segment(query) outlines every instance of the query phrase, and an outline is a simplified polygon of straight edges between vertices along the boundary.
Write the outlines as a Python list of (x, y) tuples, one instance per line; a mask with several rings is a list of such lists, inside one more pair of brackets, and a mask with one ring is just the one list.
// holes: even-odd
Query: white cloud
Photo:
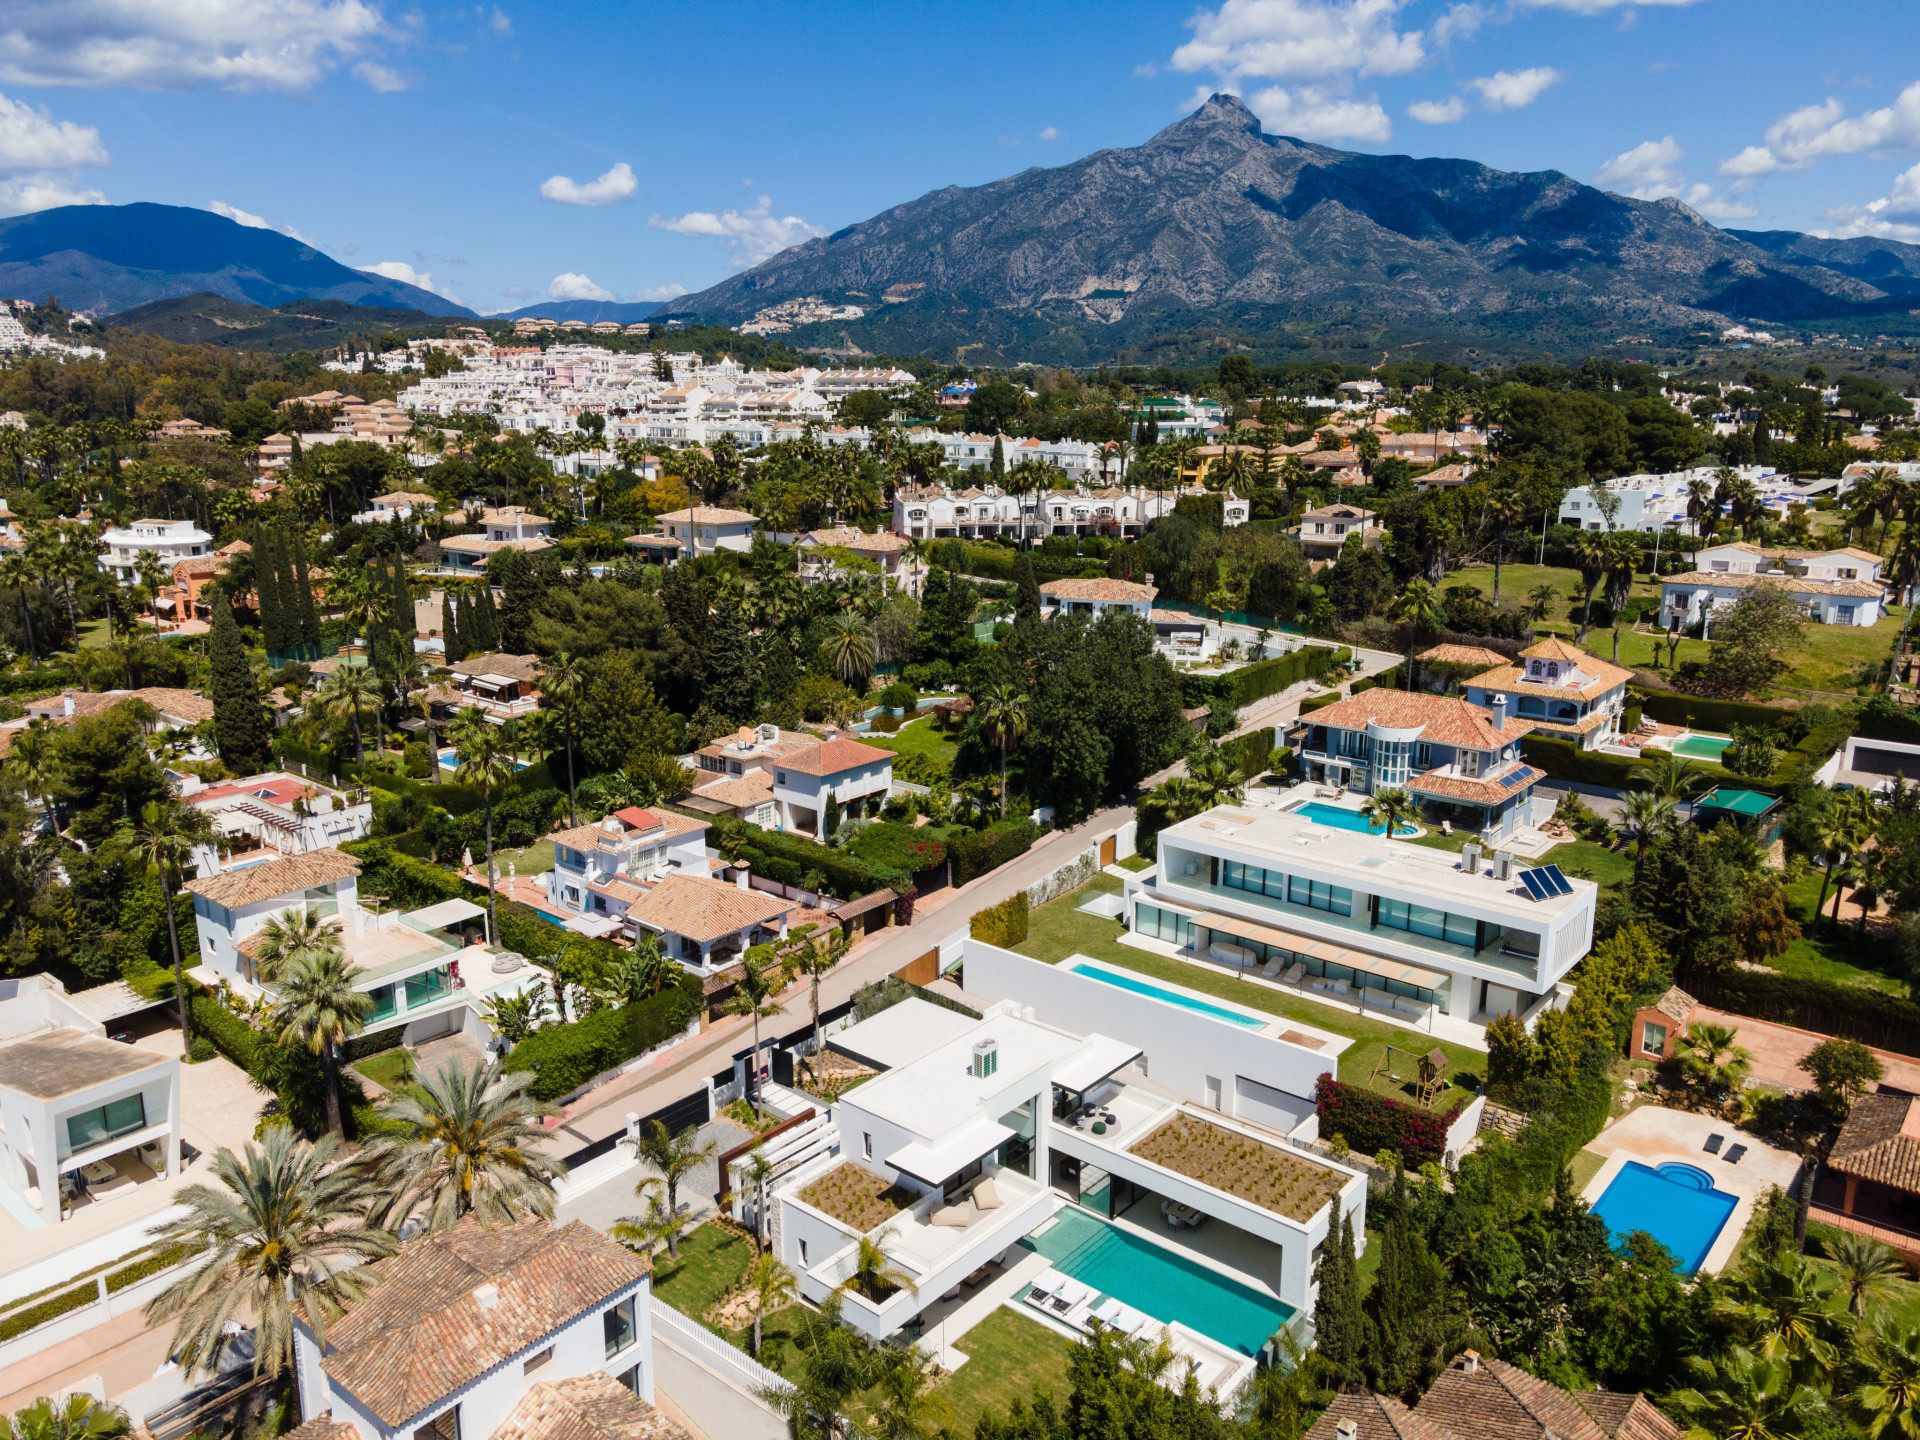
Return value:
[(549, 201), (586, 206), (601, 206), (629, 198), (637, 191), (637, 179), (630, 163), (620, 162), (594, 180), (583, 184), (563, 175), (554, 175), (540, 185), (540, 194)]
[(210, 85), (236, 90), (303, 91), (341, 63), (361, 57), (372, 44), (395, 34), (378, 5), (361, 0), (9, 0), (0, 32), (0, 81), (37, 85), (186, 89)]
[(1185, 73), (1205, 69), (1232, 79), (1323, 79), (1341, 73), (1398, 75), (1410, 72), (1426, 60), (1421, 31), (1400, 32), (1393, 23), (1405, 0), (1225, 0), (1217, 11), (1200, 11), (1189, 23), (1195, 38), (1176, 50), (1171, 64)]
[(1429, 33), (1435, 43), (1445, 46), (1456, 40), (1464, 40), (1476, 34), (1489, 17), (1488, 10), (1476, 3), (1456, 3), (1432, 24)]
[(513, 32), (512, 22), (506, 14), (496, 6), (492, 11), (488, 26), (496, 33), (502, 36), (511, 36)]
[(1645, 142), (1615, 157), (1602, 165), (1593, 177), (1594, 185), (1639, 199), (1650, 200), (1678, 195), (1686, 182), (1683, 167), (1684, 151), (1671, 135), (1660, 140)]
[(728, 242), (731, 262), (738, 267), (751, 266), (807, 239), (828, 233), (798, 216), (778, 217), (772, 213), (770, 197), (762, 195), (751, 209), (713, 212), (690, 212), (680, 217), (663, 218), (657, 215), (649, 217), (649, 226), (685, 235), (721, 237)]
[(69, 182), (47, 176), (24, 176), (0, 181), (0, 217), (17, 215), (69, 205), (92, 205), (109, 203), (105, 194), (97, 189), (82, 189)]
[(1160, 72), (1158, 66), (1151, 63), (1143, 63), (1136, 66), (1133, 71), (1134, 78), (1145, 79), (1152, 79), (1157, 77)]
[(289, 225), (277, 225), (258, 215), (215, 199), (207, 204), (209, 210), (248, 228), (269, 229), (296, 239), (317, 249), (317, 243)]
[(97, 129), (54, 120), (49, 111), (0, 96), (0, 171), (64, 169), (82, 165), (106, 165), (111, 160)]
[(405, 75), (386, 66), (369, 61), (364, 61), (354, 65), (352, 74), (378, 93), (384, 94), (399, 92), (409, 88), (411, 82)]
[(1618, 9), (1629, 10), (1651, 7), (1680, 8), (1701, 2), (1698, 0), (1516, 0), (1520, 4), (1529, 8), (1564, 10), (1585, 15), (1592, 15)]
[(1060, 136), (1059, 130), (1053, 126), (1047, 126), (1039, 132), (1038, 139), (1044, 142), (1056, 141)]
[(1783, 171), (1804, 169), (1823, 157), (1920, 148), (1920, 81), (1905, 88), (1892, 105), (1848, 119), (1844, 103), (1834, 98), (1793, 111), (1768, 128), (1764, 145), (1747, 147), (1720, 164), (1720, 174), (1747, 178)]
[(687, 288), (677, 282), (672, 282), (665, 285), (645, 288), (635, 292), (632, 298), (638, 302), (662, 302), (671, 300), (688, 293)]
[(1311, 141), (1357, 140), (1366, 143), (1383, 144), (1391, 138), (1391, 122), (1377, 101), (1344, 96), (1321, 87), (1303, 86), (1290, 91), (1281, 87), (1270, 87), (1246, 97), (1247, 104), (1260, 119), (1265, 130)]
[(1689, 188), (1683, 198), (1690, 207), (1707, 219), (1718, 221), (1749, 219), (1759, 214), (1757, 208), (1732, 198), (1717, 198), (1711, 186), (1704, 183), (1696, 183)]
[(1530, 104), (1550, 87), (1565, 77), (1562, 72), (1550, 67), (1532, 67), (1519, 71), (1500, 71), (1491, 76), (1472, 79), (1467, 83), (1479, 92), (1487, 109), (1496, 111), (1522, 108)]
[(399, 261), (385, 261), (369, 266), (357, 267), (363, 272), (415, 286), (441, 296), (457, 304), (464, 303), (448, 288), (435, 285), (430, 272), (416, 271), (412, 265)]
[(597, 284), (584, 274), (572, 272), (566, 272), (554, 277), (547, 288), (548, 298), (563, 300), (579, 300), (610, 301), (614, 298), (612, 292)]
[(1436, 125), (1452, 123), (1461, 119), (1467, 112), (1467, 104), (1459, 96), (1451, 96), (1443, 101), (1418, 101), (1409, 105), (1407, 111), (1412, 118), (1425, 124)]
[(1896, 177), (1888, 194), (1861, 206), (1834, 207), (1826, 212), (1826, 217), (1835, 227), (1830, 233), (1846, 238), (1868, 236), (1912, 241), (1920, 238), (1920, 225), (1892, 220), (1888, 217), (1899, 215), (1920, 215), (1920, 165), (1915, 165)]

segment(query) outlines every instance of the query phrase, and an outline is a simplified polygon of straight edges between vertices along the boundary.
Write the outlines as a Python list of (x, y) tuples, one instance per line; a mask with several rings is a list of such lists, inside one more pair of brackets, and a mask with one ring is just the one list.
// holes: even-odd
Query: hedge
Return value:
[(11, 695), (44, 691), (51, 694), (71, 689), (85, 689), (84, 677), (71, 670), (16, 672), (0, 675), (0, 694)]
[(454, 873), (395, 848), (392, 837), (351, 842), (340, 846), (341, 851), (362, 862), (361, 885), (372, 892), (385, 894), (392, 905), (405, 909), (415, 909), (450, 899), (467, 898), (479, 889)]
[(263, 1037), (247, 1021), (229, 1011), (211, 995), (203, 992), (193, 994), (188, 1005), (194, 1035), (208, 1038), (224, 1057), (251, 1075)]
[(1277, 693), (1304, 679), (1318, 679), (1336, 664), (1351, 658), (1350, 650), (1322, 645), (1306, 645), (1286, 655), (1253, 663), (1232, 673), (1234, 707), (1239, 708), (1272, 694)]
[(1029, 932), (1029, 907), (1026, 893), (1021, 891), (1001, 903), (978, 912), (971, 918), (969, 932), (972, 938), (1004, 948), (1011, 948), (1025, 942)]
[(1582, 749), (1574, 742), (1533, 732), (1523, 737), (1521, 743), (1522, 759), (1556, 779), (1618, 789), (1635, 788), (1639, 778), (1651, 768), (1652, 762), (1642, 759), (1632, 759)]
[[(1246, 735), (1220, 742), (1220, 749), (1242, 776), (1251, 777), (1266, 771), (1273, 763), (1274, 741), (1274, 726), (1262, 726)], [(1288, 752), (1283, 747), (1280, 753), (1283, 760)]]
[(1721, 972), (1690, 972), (1683, 983), (1701, 1002), (1739, 1014), (1822, 1033), (1841, 1036), (1908, 1055), (1920, 1056), (1920, 1004), (1878, 990), (1802, 976), (1738, 969)]
[(757, 874), (790, 886), (803, 887), (810, 872), (818, 871), (829, 891), (842, 898), (855, 898), (885, 887), (904, 895), (912, 886), (909, 873), (889, 866), (875, 864), (845, 850), (833, 850), (801, 835), (764, 830), (747, 822), (725, 817), (710, 817), (713, 846), (731, 858), (743, 861)]
[(207, 1247), (203, 1244), (183, 1243), (156, 1252), (123, 1268), (109, 1272), (105, 1278), (105, 1288), (111, 1294), (172, 1267)]
[(1330, 706), (1337, 703), (1346, 697), (1336, 691), (1325, 695), (1309, 698), (1302, 701), (1299, 714), (1304, 715)]
[(952, 881), (956, 886), (963, 885), (1026, 852), (1041, 834), (1041, 828), (1029, 819), (998, 821), (984, 830), (953, 838), (948, 845), (948, 856), (952, 863)]
[(1316, 1092), (1322, 1140), (1339, 1134), (1350, 1148), (1371, 1157), (1386, 1149), (1400, 1154), (1409, 1170), (1426, 1163), (1441, 1163), (1445, 1154), (1447, 1132), (1461, 1111), (1459, 1105), (1443, 1116), (1334, 1079), (1328, 1072), (1318, 1078)]
[(92, 1303), (99, 1297), (97, 1284), (88, 1283), (63, 1292), (37, 1304), (0, 1319), (0, 1342), (8, 1341), (63, 1315)]
[(912, 874), (938, 869), (945, 864), (949, 852), (946, 841), (908, 823), (882, 821), (864, 827), (844, 848), (868, 863)]
[[(484, 798), (468, 787), (454, 783), (436, 784), (431, 780), (416, 780), (371, 767), (364, 767), (351, 760), (336, 759), (327, 753), (309, 748), (283, 735), (274, 742), (275, 753), (282, 762), (297, 762), (320, 774), (337, 776), (341, 781), (359, 781), (369, 787), (391, 795), (418, 794), (453, 815), (467, 815), (484, 808)], [(545, 784), (545, 762), (518, 773), (515, 778), (516, 788), (528, 788), (526, 778), (538, 771)]]
[(1751, 702), (1698, 697), (1679, 692), (1647, 691), (1640, 706), (1645, 716), (1666, 723), (1692, 726), (1728, 734), (1734, 725), (1778, 726), (1791, 712), (1782, 708)]
[(688, 991), (677, 987), (631, 1005), (595, 1013), (579, 1021), (543, 1026), (514, 1047), (503, 1068), (509, 1073), (534, 1072), (535, 1078), (529, 1091), (538, 1099), (552, 1101), (684, 1030), (697, 1004)]
[(1887, 696), (1876, 694), (1868, 699), (1857, 714), (1856, 733), (1865, 738), (1905, 743), (1920, 743), (1920, 716), (1900, 705)]

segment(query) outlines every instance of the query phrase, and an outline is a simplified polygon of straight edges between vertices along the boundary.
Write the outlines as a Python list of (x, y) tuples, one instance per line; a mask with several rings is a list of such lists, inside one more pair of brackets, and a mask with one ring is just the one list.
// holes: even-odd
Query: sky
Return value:
[(1233, 0), (1201, 5), (1114, 0), (1098, 3), (844, 4), (774, 0), (442, 5), (371, 0), (6, 0), (0, 11), (0, 216), (65, 204), (149, 201), (199, 207), (298, 236), (347, 264), (422, 285), (485, 314), (566, 297), (652, 301), (703, 288), (782, 249), (948, 184), (967, 185), (1144, 141), (1218, 90), (1241, 94), (1269, 132), (1369, 152), (1464, 157), (1508, 170), (1554, 170), (1638, 198), (1678, 197), (1716, 225), (1920, 241), (1920, 37), (1912, 0)]

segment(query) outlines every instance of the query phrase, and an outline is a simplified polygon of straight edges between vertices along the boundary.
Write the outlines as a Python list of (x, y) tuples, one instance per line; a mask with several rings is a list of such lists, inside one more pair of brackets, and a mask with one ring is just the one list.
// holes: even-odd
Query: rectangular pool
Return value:
[(1080, 1209), (1071, 1207), (1058, 1212), (1053, 1223), (1019, 1244), (1044, 1255), (1059, 1271), (1164, 1323), (1176, 1321), (1246, 1355), (1256, 1355), (1269, 1339), (1295, 1315), (1293, 1307)]
[[(1380, 835), (1384, 827), (1358, 812), (1316, 801), (1308, 803), (1291, 812), (1326, 826), (1357, 833)], [(1418, 833), (1418, 827), (1404, 822), (1396, 834), (1409, 837)]]
[(1716, 763), (1720, 762), (1723, 751), (1733, 743), (1729, 738), (1692, 734), (1673, 744), (1673, 752), (1679, 756)]
[(1249, 1029), (1262, 1028), (1269, 1022), (1262, 1018), (1248, 1015), (1190, 997), (1143, 980), (1138, 980), (1085, 964), (1072, 965), (1072, 972), (1133, 993), (1142, 995)]
[(1592, 1208), (1618, 1240), (1637, 1230), (1647, 1233), (1673, 1253), (1683, 1274), (1692, 1275), (1702, 1264), (1738, 1202), (1737, 1197), (1715, 1189), (1710, 1173), (1691, 1165), (1670, 1162), (1653, 1167), (1632, 1160), (1619, 1171)]

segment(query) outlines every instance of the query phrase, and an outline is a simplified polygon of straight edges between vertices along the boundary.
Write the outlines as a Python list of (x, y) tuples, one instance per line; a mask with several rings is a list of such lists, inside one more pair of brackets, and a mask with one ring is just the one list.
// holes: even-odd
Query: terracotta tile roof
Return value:
[(727, 524), (749, 522), (757, 523), (758, 517), (751, 513), (720, 507), (696, 506), (691, 508), (665, 513), (656, 517), (658, 521), (691, 524)]
[(1654, 1008), (1681, 1024), (1685, 1024), (1696, 1007), (1698, 1002), (1686, 992), (1676, 986), (1668, 989), (1655, 1004)]
[(196, 723), (213, 717), (214, 709), (212, 702), (195, 691), (175, 688), (143, 687), (120, 697), (144, 700), (165, 716)]
[(1580, 667), (1592, 677), (1584, 685), (1574, 686), (1536, 683), (1523, 679), (1520, 667), (1507, 664), (1469, 678), (1469, 684), (1503, 692), (1550, 698), (1582, 698), (1602, 694), (1626, 683), (1631, 679), (1631, 672), (1585, 656)]
[(1461, 777), (1418, 775), (1409, 780), (1406, 788), (1418, 794), (1490, 805), (1496, 805), (1509, 796), (1525, 794), (1529, 786), (1545, 776), (1545, 772), (1523, 765), (1489, 779), (1469, 779)]
[[(503, 1362), (632, 1287), (650, 1272), (649, 1262), (576, 1220), (561, 1226), (532, 1220), (489, 1231), (470, 1221), (451, 1230), (410, 1240), (396, 1255), (374, 1263), (378, 1286), (327, 1329), (329, 1352), (320, 1363), (329, 1376), (389, 1427), (398, 1427)], [(490, 1285), (496, 1293), (487, 1307), (475, 1291)]]
[(187, 882), (185, 889), (218, 905), (233, 909), (305, 890), (310, 887), (359, 875), (359, 861), (329, 846), (297, 856), (231, 870)]
[(1422, 740), (1490, 751), (1532, 731), (1532, 724), (1508, 718), (1502, 731), (1494, 728), (1490, 711), (1455, 697), (1377, 688), (1316, 711), (1306, 718), (1312, 724), (1364, 731), (1369, 723), (1388, 729), (1418, 729)]
[(759, 924), (772, 928), (796, 906), (794, 902), (760, 892), (706, 878), (677, 874), (666, 877), (629, 911), (630, 918), (641, 924), (701, 942), (711, 942)]
[(504, 653), (490, 653), (455, 662), (448, 667), (454, 676), (498, 675), (526, 682), (536, 681), (543, 667), (543, 663), (538, 655), (515, 655)]
[(1613, 1440), (1674, 1440), (1683, 1433), (1672, 1421), (1642, 1394), (1599, 1391), (1573, 1391), (1576, 1400)]
[(1447, 643), (1434, 646), (1416, 656), (1419, 662), (1452, 665), (1462, 665), (1500, 666), (1508, 663), (1508, 656), (1482, 647)]
[(601, 882), (590, 883), (587, 888), (591, 891), (630, 906), (646, 895), (651, 888), (619, 877), (613, 877)]
[(737, 777), (723, 777), (694, 788), (695, 794), (728, 806), (745, 808), (765, 803), (773, 797), (773, 776), (766, 771), (757, 768)]
[(879, 553), (891, 553), (904, 551), (909, 547), (906, 539), (890, 532), (866, 533), (852, 527), (816, 530), (801, 538), (800, 544), (824, 547), (838, 547), (858, 552)]
[(689, 1440), (688, 1433), (602, 1370), (587, 1375), (531, 1385), (490, 1440)]
[(1848, 1118), (1834, 1142), (1827, 1163), (1833, 1170), (1910, 1191), (1920, 1191), (1920, 1099), (1884, 1091), (1855, 1099)]
[(1762, 584), (1776, 585), (1791, 594), (1839, 596), (1849, 598), (1883, 598), (1887, 588), (1879, 583), (1863, 581), (1824, 581), (1789, 575), (1769, 575), (1730, 573), (1710, 573), (1694, 571), (1663, 577), (1663, 586), (1717, 586), (1740, 589)]
[(894, 753), (840, 735), (825, 741), (801, 733), (783, 731), (781, 740), (771, 750), (780, 765), (807, 775), (822, 777), (838, 774), (868, 764), (893, 761)]
[(280, 1440), (358, 1440), (358, 1429), (349, 1422), (335, 1422), (329, 1410), (285, 1433)]
[[(1470, 1374), (1464, 1358), (1454, 1360), (1417, 1404), (1418, 1415), (1468, 1440), (1545, 1440), (1549, 1434), (1556, 1440), (1610, 1440), (1606, 1433), (1568, 1392), (1503, 1362), (1484, 1358)], [(1669, 1435), (1678, 1440), (1681, 1432), (1669, 1425)]]
[(1042, 596), (1061, 600), (1124, 603), (1151, 602), (1158, 594), (1157, 587), (1107, 578), (1065, 579), (1047, 582), (1040, 587)]
[(1305, 1433), (1303, 1440), (1337, 1440), (1340, 1421), (1353, 1421), (1356, 1427), (1355, 1440), (1463, 1440), (1445, 1429), (1431, 1422), (1395, 1398), (1365, 1393), (1343, 1393), (1336, 1396), (1331, 1404)]

